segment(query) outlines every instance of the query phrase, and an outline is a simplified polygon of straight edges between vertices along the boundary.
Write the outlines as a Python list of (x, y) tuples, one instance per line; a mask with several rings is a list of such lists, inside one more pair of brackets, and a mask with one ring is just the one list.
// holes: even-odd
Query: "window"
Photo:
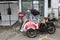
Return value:
[(37, 10), (39, 10), (39, 1), (33, 1), (33, 8)]
[(27, 11), (28, 9), (32, 9), (32, 0), (22, 0), (22, 11)]
[(48, 0), (48, 8), (51, 8), (51, 0)]

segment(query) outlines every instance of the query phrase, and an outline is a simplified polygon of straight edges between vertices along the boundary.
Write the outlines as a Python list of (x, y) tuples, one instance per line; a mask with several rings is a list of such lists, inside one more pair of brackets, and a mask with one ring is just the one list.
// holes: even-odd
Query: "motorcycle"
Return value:
[(37, 36), (39, 30), (39, 32), (46, 32), (50, 34), (51, 34), (55, 33), (56, 29), (54, 23), (47, 20), (49, 19), (45, 17), (44, 19), (43, 17), (44, 22), (40, 22), (40, 12), (34, 9), (31, 9), (27, 11), (26, 14), (26, 18), (20, 30), (22, 32), (26, 32), (26, 34), (29, 38), (33, 38)]

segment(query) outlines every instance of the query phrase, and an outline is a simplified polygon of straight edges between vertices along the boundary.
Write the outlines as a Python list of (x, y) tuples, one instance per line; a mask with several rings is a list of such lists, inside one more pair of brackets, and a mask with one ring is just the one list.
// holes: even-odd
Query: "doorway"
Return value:
[(22, 11), (25, 11), (29, 9), (33, 9), (31, 8), (38, 10), (40, 12), (41, 16), (45, 17), (44, 16), (44, 0), (25, 0), (27, 1), (23, 0), (22, 1)]

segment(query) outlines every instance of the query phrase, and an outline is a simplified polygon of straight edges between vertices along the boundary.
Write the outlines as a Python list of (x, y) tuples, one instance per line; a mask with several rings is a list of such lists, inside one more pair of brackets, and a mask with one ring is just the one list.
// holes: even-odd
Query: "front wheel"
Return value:
[(54, 34), (56, 30), (55, 26), (48, 26), (47, 31), (49, 34)]
[(37, 31), (32, 29), (28, 29), (30, 30), (27, 30), (26, 34), (29, 38), (33, 38), (37, 36)]

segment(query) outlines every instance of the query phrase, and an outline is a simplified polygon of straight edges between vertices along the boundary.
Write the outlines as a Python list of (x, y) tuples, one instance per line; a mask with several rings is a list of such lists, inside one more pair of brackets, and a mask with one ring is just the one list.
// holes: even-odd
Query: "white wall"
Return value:
[(58, 8), (59, 0), (51, 0), (51, 7), (54, 8)]
[(48, 9), (48, 13), (49, 13), (53, 10), (51, 9), (54, 8), (55, 18), (58, 19), (58, 8), (59, 0), (51, 0), (51, 8)]
[[(52, 0), (52, 6), (51, 4), (52, 8), (58, 8), (59, 0)], [(55, 14), (55, 16), (58, 20), (58, 9), (56, 9), (54, 10)]]

